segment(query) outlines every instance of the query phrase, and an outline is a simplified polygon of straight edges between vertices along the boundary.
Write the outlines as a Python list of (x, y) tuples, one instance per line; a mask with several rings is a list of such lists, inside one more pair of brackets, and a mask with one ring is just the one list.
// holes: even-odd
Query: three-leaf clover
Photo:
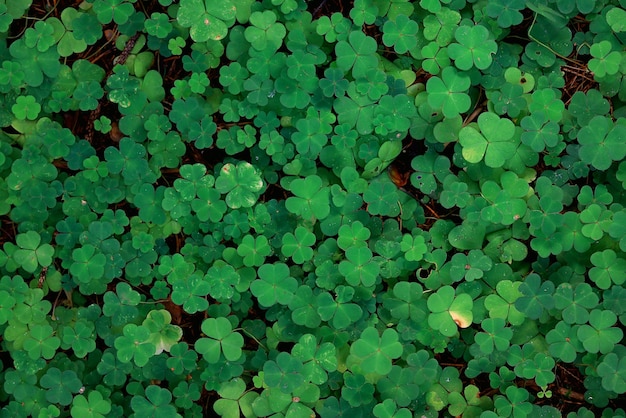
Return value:
[(52, 257), (54, 253), (54, 248), (49, 244), (41, 244), (41, 237), (36, 231), (28, 231), (23, 233), (18, 234), (15, 239), (18, 247), (13, 254), (14, 260), (25, 270), (30, 273), (33, 273), (39, 267), (49, 267), (52, 263)]
[(441, 77), (435, 76), (430, 78), (426, 84), (426, 89), (429, 94), (427, 95), (428, 104), (435, 109), (441, 109), (446, 118), (453, 118), (469, 110), (471, 103), (470, 97), (467, 93), (471, 83), (470, 77), (465, 74), (458, 73), (456, 69), (452, 67), (447, 67), (442, 70)]
[(393, 46), (395, 51), (399, 54), (403, 54), (411, 50), (416, 47), (418, 42), (417, 33), (419, 28), (417, 23), (413, 20), (409, 19), (409, 17), (401, 14), (397, 16), (395, 20), (388, 20), (383, 26), (383, 43), (387, 46)]
[(151, 340), (151, 332), (146, 326), (140, 326), (131, 323), (124, 326), (123, 331), (123, 335), (119, 336), (115, 339), (114, 345), (117, 350), (117, 356), (120, 361), (124, 363), (129, 363), (132, 359), (138, 367), (142, 367), (147, 364), (151, 357), (155, 355), (156, 351), (156, 347)]
[(372, 38), (359, 31), (352, 31), (348, 36), (348, 41), (338, 41), (335, 47), (335, 52), (337, 56), (337, 67), (345, 72), (352, 70), (353, 77), (357, 78), (366, 76), (369, 69), (376, 68), (378, 64), (377, 47), (376, 41)]
[(175, 406), (171, 404), (172, 394), (168, 389), (153, 385), (149, 385), (145, 391), (145, 396), (139, 395), (135, 395), (131, 400), (130, 404), (135, 416), (158, 418), (165, 418), (169, 417), (176, 418), (181, 418), (181, 415), (176, 412)]
[(111, 410), (111, 401), (104, 398), (102, 394), (96, 390), (94, 390), (89, 392), (86, 396), (82, 394), (75, 396), (72, 402), (71, 414), (73, 418), (105, 418)]
[(470, 163), (478, 163), (484, 159), (485, 164), (489, 167), (495, 168), (503, 166), (505, 162), (515, 156), (517, 145), (514, 137), (515, 131), (515, 127), (512, 121), (508, 119), (502, 119), (494, 113), (488, 112), (482, 112), (478, 118), (478, 129), (472, 126), (467, 126), (461, 129), (459, 133), (459, 141), (463, 148), (462, 151), (463, 158)]
[(235, 21), (236, 8), (231, 0), (225, 0), (217, 2), (209, 0), (181, 0), (177, 15), (177, 21), (183, 27), (190, 27), (190, 37), (196, 42), (204, 42), (210, 40), (217, 40), (224, 39), (228, 33), (228, 29)]
[(455, 32), (455, 38), (458, 43), (453, 43), (448, 46), (448, 53), (451, 58), (455, 60), (455, 66), (461, 70), (469, 70), (473, 66), (481, 70), (487, 69), (492, 63), (492, 55), (497, 52), (497, 43), (492, 39), (490, 39), (490, 32), (486, 27), (479, 25), (473, 26), (460, 26)]
[(207, 337), (200, 338), (195, 344), (195, 348), (198, 353), (203, 355), (204, 359), (211, 364), (218, 363), (222, 355), (229, 361), (238, 361), (241, 357), (244, 340), (240, 333), (233, 330), (231, 322), (226, 317), (219, 317), (217, 318), (208, 318), (204, 320), (201, 326), (202, 331)]
[(303, 179), (296, 179), (292, 181), (289, 187), (292, 192), (295, 196), (290, 197), (285, 201), (285, 205), (288, 211), (300, 216), (304, 219), (325, 219), (330, 213), (330, 192), (329, 188), (324, 186), (321, 178), (316, 175), (310, 175)]
[(231, 163), (225, 164), (220, 171), (220, 173), (215, 182), (215, 187), (221, 194), (227, 194), (225, 200), (227, 205), (232, 209), (236, 209), (242, 207), (250, 207), (254, 205), (263, 190), (264, 184), (259, 170), (251, 164), (247, 162), (239, 162), (236, 166)]
[[(372, 372), (381, 375), (386, 375), (392, 370), (392, 361), (398, 358), (402, 355), (403, 349), (396, 331), (392, 329), (387, 329), (380, 335), (378, 329), (371, 327), (367, 327), (361, 334), (360, 338), (353, 343), (350, 349), (350, 356), (357, 366), (365, 372)], [(348, 362), (351, 362), (349, 357)]]
[(259, 279), (254, 280), (249, 287), (252, 293), (258, 300), (260, 305), (264, 307), (269, 307), (278, 303), (282, 305), (286, 305), (290, 303), (298, 286), (297, 280), (290, 275), (289, 267), (283, 263), (276, 263), (272, 264), (265, 264), (258, 268), (258, 273)]
[(431, 328), (438, 330), (445, 336), (450, 337), (454, 336), (457, 332), (457, 326), (461, 328), (466, 328), (471, 325), (473, 318), (472, 307), (473, 309), (473, 301), (471, 296), (465, 292), (455, 296), (455, 289), (450, 286), (443, 286), (434, 293), (430, 295), (427, 301), (427, 306), (431, 312), (428, 317), (428, 323)]
[(626, 155), (626, 145), (622, 140), (626, 134), (626, 125), (622, 124), (615, 124), (608, 118), (604, 116), (595, 116), (579, 130), (577, 138), (581, 145), (578, 152), (581, 160), (591, 165), (599, 170), (605, 170), (609, 168), (613, 161), (621, 161)]
[(281, 253), (287, 257), (291, 257), (294, 262), (298, 264), (301, 264), (311, 259), (314, 253), (313, 249), (311, 248), (316, 241), (315, 235), (306, 228), (302, 226), (298, 226), (295, 231), (295, 234), (289, 232), (282, 237), (282, 242)]
[(617, 317), (613, 311), (605, 310), (595, 309), (590, 312), (589, 324), (583, 324), (578, 328), (577, 335), (586, 350), (591, 353), (595, 353), (599, 352), (603, 354), (610, 353), (615, 345), (623, 338), (623, 331), (619, 328), (613, 326), (617, 322)]

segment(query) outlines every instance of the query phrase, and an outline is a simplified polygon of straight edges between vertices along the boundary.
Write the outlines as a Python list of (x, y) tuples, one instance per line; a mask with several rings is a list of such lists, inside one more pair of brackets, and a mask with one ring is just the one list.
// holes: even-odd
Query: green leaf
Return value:
[(280, 352), (274, 361), (271, 360), (266, 362), (263, 367), (264, 377), (265, 383), (270, 387), (279, 389), (283, 393), (291, 393), (302, 384), (305, 382), (304, 377), (302, 374), (304, 364), (286, 352)]
[(52, 403), (57, 403), (64, 406), (71, 404), (73, 399), (73, 394), (78, 393), (81, 389), (84, 389), (82, 383), (75, 372), (71, 370), (62, 371), (55, 367), (52, 367), (41, 377), (40, 382), (41, 386), (46, 389), (46, 399)]
[(497, 19), (498, 26), (502, 28), (506, 28), (517, 25), (522, 22), (523, 16), (521, 12), (519, 12), (525, 8), (525, 2), (522, 0), (496, 0), (488, 3), (485, 11), (489, 17)]
[(492, 57), (497, 51), (497, 44), (490, 36), (489, 30), (483, 26), (479, 25), (473, 26), (460, 26), (455, 32), (455, 38), (458, 43), (453, 43), (448, 46), (448, 51), (450, 58), (454, 59), (456, 67), (461, 70), (469, 70), (473, 66), (481, 70), (487, 69), (492, 64)]
[(353, 357), (352, 361), (356, 363), (360, 369), (366, 372), (372, 372), (381, 375), (386, 375), (392, 370), (392, 360), (400, 357), (403, 351), (402, 346), (398, 340), (398, 335), (396, 331), (392, 329), (387, 329), (380, 335), (378, 331), (372, 327), (367, 327), (361, 334), (360, 338), (353, 343), (350, 349), (350, 356), (347, 361), (350, 362), (350, 357)]
[(150, 341), (150, 330), (144, 326), (138, 326), (134, 324), (126, 324), (123, 329), (123, 335), (116, 338), (114, 344), (117, 351), (117, 358), (124, 363), (129, 363), (132, 359), (139, 368), (146, 365), (150, 359), (156, 352), (156, 348), (153, 342)]
[(393, 46), (397, 54), (404, 54), (416, 47), (418, 42), (417, 35), (419, 27), (418, 23), (401, 14), (396, 17), (395, 20), (388, 20), (383, 26), (383, 42), (386, 46), (391, 47)]
[(136, 395), (132, 397), (130, 404), (136, 416), (159, 418), (173, 417), (180, 418), (180, 414), (176, 413), (176, 408), (171, 404), (172, 396), (171, 392), (167, 389), (154, 385), (149, 385), (145, 391), (145, 397), (141, 395)]
[(626, 127), (622, 124), (613, 124), (610, 119), (604, 116), (595, 116), (578, 132), (577, 139), (580, 144), (579, 153), (581, 160), (591, 165), (598, 170), (605, 170), (609, 168), (613, 161), (619, 161), (626, 157), (626, 144), (623, 143), (622, 139), (626, 134)]
[(96, 390), (88, 392), (87, 397), (81, 394), (77, 395), (73, 400), (71, 410), (71, 414), (73, 418), (105, 418), (111, 410), (111, 401), (103, 398), (102, 394)]
[(586, 350), (591, 353), (595, 353), (599, 352), (603, 354), (610, 353), (615, 345), (623, 338), (623, 331), (619, 328), (613, 327), (618, 319), (613, 311), (605, 310), (595, 309), (590, 312), (589, 325), (583, 324), (578, 328), (577, 335)]
[(210, 40), (220, 40), (225, 38), (228, 32), (228, 28), (233, 25), (235, 20), (236, 8), (231, 0), (227, 0), (216, 3), (209, 0), (182, 0), (176, 16), (178, 23), (183, 27), (190, 28), (190, 36), (196, 42), (204, 42)]
[(251, 25), (247, 27), (244, 32), (245, 39), (256, 49), (260, 51), (266, 50), (278, 51), (286, 34), (285, 26), (281, 23), (277, 22), (277, 16), (272, 10), (266, 10), (262, 12), (258, 11), (251, 13), (249, 20)]
[(98, 0), (94, 2), (93, 9), (97, 16), (100, 23), (107, 24), (114, 20), (116, 24), (122, 25), (127, 22), (134, 11), (134, 6), (125, 0)]
[(27, 231), (27, 232), (19, 234), (15, 238), (18, 248), (13, 254), (14, 260), (25, 270), (30, 273), (32, 273), (40, 267), (49, 267), (52, 263), (52, 257), (54, 253), (54, 248), (49, 244), (41, 244), (41, 237), (36, 231)]
[(258, 268), (258, 273), (259, 279), (254, 280), (250, 285), (250, 289), (252, 293), (263, 307), (269, 307), (278, 303), (282, 305), (286, 305), (290, 303), (298, 286), (297, 280), (290, 276), (290, 272), (288, 266), (283, 263), (275, 263), (273, 264), (265, 264)]
[(217, 318), (207, 318), (202, 323), (202, 332), (208, 337), (198, 339), (195, 344), (195, 348), (198, 353), (203, 355), (204, 359), (211, 364), (218, 363), (222, 355), (229, 361), (238, 361), (241, 357), (244, 340), (240, 333), (233, 331), (232, 325), (228, 319), (223, 317)]
[(362, 246), (358, 247), (352, 247), (346, 250), (346, 260), (340, 262), (339, 267), (339, 271), (345, 278), (348, 284), (355, 287), (361, 286), (370, 287), (374, 286), (377, 282), (379, 276), (380, 268), (376, 262), (372, 260), (373, 254), (367, 247)]
[(302, 264), (312, 258), (314, 253), (312, 247), (316, 241), (315, 235), (306, 228), (301, 226), (298, 226), (295, 231), (295, 235), (291, 233), (283, 234), (281, 251), (284, 256), (291, 257), (294, 262), (298, 264)]
[(553, 295), (554, 291), (554, 284), (548, 280), (542, 282), (540, 276), (535, 273), (531, 273), (525, 278), (524, 282), (520, 285), (519, 290), (524, 296), (517, 299), (515, 306), (519, 311), (524, 313), (531, 319), (539, 319), (545, 310), (553, 309), (554, 301)]
[(589, 69), (593, 72), (595, 77), (600, 78), (604, 77), (607, 75), (615, 75), (619, 70), (622, 59), (622, 54), (618, 51), (612, 51), (612, 47), (611, 42), (607, 40), (604, 40), (592, 45), (590, 49), (590, 52), (593, 57), (588, 64)]
[(338, 67), (345, 72), (352, 70), (352, 74), (354, 78), (364, 77), (370, 68), (376, 68), (378, 64), (378, 57), (376, 53), (377, 49), (376, 41), (372, 38), (359, 31), (351, 31), (348, 37), (348, 41), (339, 41), (335, 47), (335, 51), (337, 58), (336, 62)]
[(432, 77), (427, 81), (426, 86), (428, 104), (435, 109), (441, 109), (446, 118), (453, 118), (469, 110), (471, 105), (471, 101), (467, 92), (470, 86), (471, 82), (470, 78), (465, 74), (460, 74), (452, 67), (447, 67), (443, 69), (440, 78), (436, 76)]
[(287, 210), (305, 219), (325, 219), (330, 213), (329, 188), (322, 185), (322, 179), (316, 175), (310, 175), (303, 179), (296, 179), (291, 182), (289, 188), (295, 196), (288, 197), (285, 203)]
[(501, 318), (486, 318), (481, 325), (485, 332), (480, 332), (475, 334), (475, 340), (479, 347), (481, 352), (485, 354), (491, 354), (495, 348), (495, 350), (503, 352), (509, 348), (510, 342), (513, 335), (513, 329), (505, 327), (505, 320)]
[(23, 349), (28, 352), (28, 356), (35, 361), (39, 358), (52, 359), (60, 345), (60, 339), (55, 335), (52, 327), (46, 323), (44, 324), (32, 325), (28, 333), (23, 341)]
[(614, 32), (622, 32), (626, 31), (626, 10), (618, 7), (614, 7), (609, 10), (606, 14), (606, 18), (607, 22), (611, 27)]
[(614, 392), (620, 394), (626, 393), (626, 358), (622, 355), (621, 357), (614, 353), (608, 353), (597, 367), (597, 373), (602, 379), (602, 385), (605, 390)]
[(241, 162), (236, 165), (232, 164), (225, 164), (220, 171), (220, 173), (215, 182), (215, 187), (221, 194), (227, 194), (225, 201), (228, 206), (232, 209), (236, 209), (242, 207), (249, 207), (253, 206), (262, 192), (264, 184), (259, 170), (247, 162)]
[(466, 328), (471, 325), (473, 317), (472, 311), (473, 303), (472, 297), (468, 294), (464, 293), (455, 296), (455, 290), (450, 286), (443, 286), (434, 293), (430, 295), (427, 301), (428, 308), (431, 312), (428, 317), (428, 323), (430, 327), (437, 330), (447, 337), (453, 337), (457, 332), (457, 326), (461, 328)]
[(327, 321), (336, 329), (344, 329), (361, 318), (363, 311), (361, 307), (354, 303), (349, 303), (352, 299), (355, 293), (352, 287), (339, 286), (336, 288), (337, 296), (335, 300), (329, 293), (325, 292), (319, 294), (316, 299), (317, 311), (322, 320)]

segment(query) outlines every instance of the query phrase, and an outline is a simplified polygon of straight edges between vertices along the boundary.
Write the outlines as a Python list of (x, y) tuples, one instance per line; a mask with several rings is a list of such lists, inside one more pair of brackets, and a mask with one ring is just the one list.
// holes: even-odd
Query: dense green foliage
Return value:
[(356, 0), (352, 2), (288, 0), (88, 0), (78, 3), (0, 0), (0, 404), (0, 417), (253, 417), (426, 417), (626, 416), (618, 406), (626, 391), (626, 193), (626, 1), (620, 0)]

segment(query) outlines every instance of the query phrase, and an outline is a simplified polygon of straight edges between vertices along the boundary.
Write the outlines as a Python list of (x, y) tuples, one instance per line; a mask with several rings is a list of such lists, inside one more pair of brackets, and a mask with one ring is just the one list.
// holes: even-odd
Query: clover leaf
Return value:
[(288, 266), (283, 263), (275, 263), (273, 264), (265, 264), (258, 268), (258, 273), (259, 279), (254, 280), (250, 285), (250, 289), (252, 293), (263, 307), (269, 307), (278, 303), (282, 305), (289, 304), (294, 295), (298, 286), (296, 279), (290, 276), (290, 272)]
[(253, 402), (258, 396), (258, 394), (254, 392), (246, 392), (246, 384), (244, 380), (240, 378), (236, 378), (222, 385), (218, 391), (220, 397), (213, 406), (216, 413), (223, 417), (240, 417), (244, 411), (249, 411)]
[(428, 104), (435, 109), (441, 109), (445, 117), (452, 118), (470, 109), (471, 101), (467, 91), (470, 87), (471, 81), (467, 75), (459, 73), (452, 67), (445, 67), (441, 74), (441, 78), (436, 76), (430, 78), (426, 84), (426, 89), (428, 93)]
[(522, 119), (520, 125), (525, 131), (521, 136), (521, 142), (524, 144), (529, 146), (534, 152), (542, 152), (546, 147), (550, 148), (556, 146), (561, 138), (559, 134), (559, 126), (556, 122), (548, 120), (547, 115), (543, 112), (536, 112), (531, 115), (526, 116)]
[(504, 326), (506, 325), (504, 318), (488, 318), (482, 321), (481, 326), (485, 332), (480, 332), (475, 334), (475, 340), (479, 347), (481, 352), (485, 354), (491, 354), (495, 348), (495, 350), (504, 352), (509, 348), (510, 342), (513, 335), (513, 329)]
[(626, 135), (626, 126), (619, 124), (613, 124), (610, 119), (604, 116), (594, 116), (578, 133), (578, 142), (582, 145), (579, 149), (579, 155), (581, 160), (591, 165), (599, 170), (604, 170), (608, 169), (613, 161), (621, 161), (626, 155), (626, 146), (619, 140)]
[(36, 231), (28, 231), (17, 235), (15, 239), (18, 247), (13, 254), (14, 260), (25, 270), (30, 273), (32, 273), (40, 267), (49, 267), (52, 263), (52, 257), (54, 253), (54, 248), (49, 244), (41, 244), (41, 237)]
[(149, 385), (145, 391), (145, 396), (141, 395), (134, 395), (129, 403), (136, 416), (140, 416), (158, 418), (163, 418), (170, 417), (181, 418), (181, 415), (176, 412), (175, 406), (171, 405), (172, 394), (168, 389), (160, 387), (156, 385)]
[(595, 309), (590, 312), (589, 324), (583, 324), (578, 328), (577, 335), (586, 350), (591, 353), (595, 353), (599, 352), (603, 354), (610, 353), (613, 349), (614, 345), (621, 341), (624, 332), (619, 328), (613, 326), (617, 322), (617, 317), (613, 311), (605, 310)]
[(80, 394), (74, 397), (73, 402), (72, 400), (71, 414), (73, 418), (105, 418), (111, 410), (111, 401), (104, 398), (100, 392), (96, 390), (93, 390), (88, 392), (87, 396)]
[(592, 45), (590, 49), (590, 52), (593, 57), (588, 64), (589, 69), (593, 72), (596, 77), (601, 78), (607, 75), (612, 75), (617, 73), (620, 67), (620, 64), (622, 60), (622, 54), (618, 51), (612, 51), (612, 46), (609, 40), (604, 40)]
[(306, 228), (301, 226), (298, 226), (295, 231), (295, 235), (291, 233), (283, 234), (281, 252), (287, 257), (291, 257), (294, 262), (298, 264), (301, 264), (309, 260), (313, 257), (313, 249), (311, 248), (316, 241), (315, 235)]
[(191, 314), (208, 309), (209, 304), (206, 298), (210, 290), (210, 285), (200, 272), (195, 273), (179, 279), (174, 279), (170, 274), (169, 282), (172, 283), (172, 292), (171, 296), (172, 302), (182, 306), (185, 311)]
[(461, 129), (459, 133), (459, 141), (462, 146), (462, 154), (466, 161), (473, 163), (477, 163), (483, 160), (488, 167), (496, 168), (504, 165), (506, 161), (514, 157), (517, 146), (514, 136), (515, 132), (515, 125), (508, 119), (501, 119), (496, 114), (488, 112), (482, 112), (478, 118), (478, 124), (479, 130), (471, 126), (467, 126)]
[(602, 361), (597, 367), (597, 373), (602, 379), (602, 385), (605, 390), (614, 392), (620, 394), (626, 393), (626, 357), (613, 353), (609, 353), (604, 357)]
[(225, 201), (228, 206), (232, 209), (236, 209), (242, 207), (250, 207), (254, 205), (263, 190), (264, 184), (259, 170), (247, 162), (239, 162), (236, 166), (231, 163), (225, 164), (220, 171), (220, 173), (215, 182), (215, 187), (221, 194), (227, 194)]
[(404, 15), (399, 15), (393, 20), (388, 20), (383, 26), (383, 42), (386, 46), (391, 47), (393, 46), (395, 51), (399, 54), (404, 54), (416, 47), (418, 42), (417, 33), (419, 28), (417, 22)]
[(516, 300), (515, 306), (519, 311), (524, 313), (531, 319), (538, 319), (542, 315), (544, 311), (553, 308), (554, 304), (554, 300), (553, 296), (554, 290), (554, 283), (548, 280), (543, 282), (537, 273), (531, 273), (526, 277), (524, 282), (520, 285), (519, 290), (524, 295)]
[(283, 393), (290, 393), (304, 383), (304, 376), (302, 375), (303, 367), (302, 362), (286, 352), (280, 352), (276, 357), (275, 361), (271, 360), (265, 363), (263, 369), (265, 382), (268, 386), (279, 389)]
[(45, 374), (41, 377), (40, 382), (41, 386), (47, 389), (46, 394), (46, 399), (51, 402), (66, 406), (72, 403), (74, 393), (78, 393), (82, 389), (82, 384), (75, 371), (71, 370), (62, 371), (55, 367), (52, 367), (47, 370)]
[(609, 289), (613, 283), (620, 285), (626, 281), (626, 273), (624, 269), (626, 266), (626, 260), (616, 255), (615, 251), (609, 249), (596, 252), (592, 254), (590, 259), (594, 266), (594, 267), (589, 270), (589, 277), (597, 284), (600, 289)]
[(60, 339), (56, 336), (54, 334), (52, 327), (47, 324), (33, 325), (23, 341), (23, 347), (31, 359), (35, 360), (39, 358), (50, 359), (55, 355), (56, 351), (60, 346)]
[(235, 21), (236, 8), (231, 0), (221, 1), (217, 3), (209, 0), (182, 0), (177, 13), (177, 21), (183, 27), (190, 28), (190, 36), (196, 42), (204, 42), (210, 40), (217, 40), (224, 39), (228, 33), (228, 29)]
[(549, 345), (549, 351), (552, 356), (568, 363), (575, 361), (578, 352), (583, 352), (583, 347), (577, 336), (577, 332), (578, 326), (571, 326), (561, 320), (555, 327), (546, 334), (546, 341)]
[(258, 11), (252, 13), (249, 18), (250, 26), (246, 27), (244, 34), (247, 41), (256, 49), (260, 51), (267, 49), (274, 51), (279, 49), (286, 34), (286, 27), (281, 23), (277, 22), (277, 16), (273, 11), (267, 10), (262, 12)]
[(217, 363), (222, 355), (229, 361), (237, 361), (242, 355), (243, 337), (237, 332), (233, 331), (232, 325), (228, 319), (223, 317), (217, 318), (208, 318), (204, 320), (201, 327), (202, 331), (207, 337), (200, 338), (195, 344), (196, 351), (200, 354), (210, 363)]
[(370, 287), (376, 284), (380, 270), (380, 266), (373, 259), (373, 253), (366, 247), (350, 247), (346, 252), (346, 260), (340, 262), (339, 267), (339, 271), (345, 278), (347, 283), (352, 286), (356, 287), (360, 285)]
[(488, 4), (485, 10), (488, 16), (497, 19), (498, 26), (505, 28), (517, 25), (522, 22), (523, 16), (521, 12), (519, 12), (525, 8), (525, 2), (522, 0), (514, 0), (510, 1), (506, 0), (495, 0)]
[(400, 357), (403, 351), (402, 346), (399, 341), (397, 332), (392, 329), (386, 329), (381, 336), (376, 328), (370, 327), (366, 327), (362, 332), (358, 340), (353, 343), (350, 349), (350, 355), (348, 362), (354, 361), (358, 366), (363, 371), (376, 373), (380, 375), (386, 375), (392, 370), (392, 361)]
[(317, 219), (321, 220), (327, 217), (330, 213), (330, 191), (328, 187), (323, 187), (322, 180), (318, 175), (310, 175), (303, 179), (296, 179), (292, 181), (289, 187), (292, 193), (296, 196), (288, 197), (285, 203), (287, 210), (306, 219)]
[(271, 250), (267, 238), (263, 236), (254, 237), (250, 235), (247, 235), (243, 237), (242, 241), (237, 248), (237, 253), (243, 257), (244, 266), (245, 265), (249, 267), (254, 266), (260, 266), (265, 262), (265, 257), (271, 254)]
[(361, 307), (355, 303), (348, 303), (353, 299), (355, 291), (353, 287), (339, 286), (335, 289), (337, 295), (334, 299), (329, 293), (325, 292), (320, 293), (316, 298), (317, 312), (322, 320), (327, 321), (336, 329), (344, 329), (361, 318), (363, 311)]
[(150, 330), (144, 326), (138, 326), (132, 323), (124, 326), (123, 331), (123, 335), (117, 337), (113, 343), (117, 351), (117, 358), (123, 363), (129, 363), (132, 359), (136, 366), (141, 367), (148, 363), (151, 357), (155, 355), (156, 351), (156, 347), (151, 340)]
[(496, 42), (490, 38), (489, 30), (483, 26), (479, 25), (473, 26), (460, 26), (455, 32), (455, 38), (458, 43), (453, 43), (448, 46), (448, 53), (451, 58), (455, 60), (455, 66), (461, 70), (469, 70), (473, 66), (481, 70), (487, 69), (491, 64), (493, 59), (492, 55), (496, 53), (498, 48)]
[(348, 36), (348, 41), (339, 41), (335, 47), (335, 52), (337, 56), (337, 67), (345, 72), (352, 70), (353, 77), (357, 78), (366, 76), (368, 69), (377, 67), (378, 63), (378, 57), (376, 53), (377, 49), (376, 41), (372, 38), (359, 31), (352, 31)]
[(431, 312), (428, 317), (428, 325), (437, 330), (445, 336), (450, 337), (454, 336), (457, 332), (457, 326), (461, 328), (466, 328), (471, 325), (473, 317), (472, 311), (473, 303), (472, 297), (465, 292), (455, 296), (455, 290), (450, 286), (443, 286), (434, 293), (430, 295), (427, 301), (427, 306)]

